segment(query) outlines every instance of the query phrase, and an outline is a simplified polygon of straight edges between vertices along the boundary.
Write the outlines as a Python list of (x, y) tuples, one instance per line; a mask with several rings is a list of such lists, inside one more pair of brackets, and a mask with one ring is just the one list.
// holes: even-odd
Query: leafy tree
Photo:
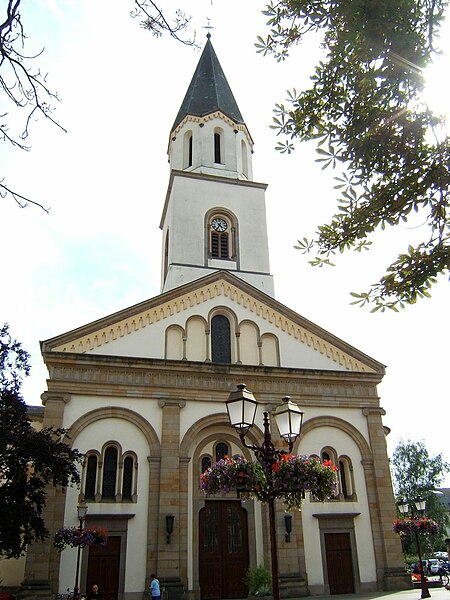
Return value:
[(22, 348), (20, 343), (12, 339), (9, 333), (9, 328), (6, 323), (0, 330), (0, 497), (1, 515), (0, 538), (0, 554), (8, 558), (17, 558), (23, 553), (27, 546), (35, 540), (42, 540), (49, 535), (42, 516), (47, 496), (46, 485), (64, 487), (74, 484), (79, 484), (80, 479), (76, 464), (81, 461), (81, 454), (63, 442), (62, 437), (67, 431), (57, 428), (45, 428), (39, 432), (34, 429), (27, 415), (27, 407), (19, 392), (23, 377), (30, 373), (29, 354)]
[[(396, 501), (407, 500), (413, 504), (416, 499), (424, 499), (426, 503), (426, 515), (437, 522), (439, 526), (439, 534), (435, 537), (423, 536), (423, 544), (430, 552), (435, 549), (441, 549), (445, 547), (444, 541), (447, 527), (450, 523), (448, 513), (439, 500), (435, 492), (440, 486), (446, 473), (450, 471), (450, 465), (444, 461), (442, 454), (435, 456), (430, 456), (423, 442), (414, 442), (410, 440), (406, 442), (401, 440), (393, 452), (391, 464)], [(405, 540), (405, 550), (412, 555), (412, 540)]]
[(316, 141), (319, 161), (326, 167), (342, 168), (335, 189), (339, 190), (338, 210), (329, 223), (319, 227), (315, 239), (302, 239), (296, 247), (305, 253), (315, 251), (317, 256), (310, 262), (314, 265), (332, 264), (330, 259), (333, 254), (351, 249), (358, 251), (367, 250), (372, 242), (367, 238), (376, 230), (410, 221), (417, 212), (412, 224), (421, 223), (422, 241), (411, 245), (388, 266), (385, 274), (366, 292), (355, 294), (354, 304), (374, 303), (373, 311), (388, 307), (394, 309), (416, 302), (417, 298), (427, 296), (438, 275), (450, 271), (450, 221), (449, 214), (450, 146), (448, 137), (439, 133), (442, 120), (431, 113), (423, 100), (424, 77), (423, 70), (436, 54), (435, 41), (448, 0), (271, 0), (266, 9), (270, 31), (266, 38), (259, 37), (256, 45), (259, 52), (274, 54), (278, 60), (285, 60), (290, 47), (298, 43), (310, 32), (321, 33), (324, 56), (315, 69), (310, 90), (289, 93), (287, 104), (276, 104), (273, 128), (288, 139), (278, 144), (277, 150), (290, 153), (294, 148), (293, 139)]

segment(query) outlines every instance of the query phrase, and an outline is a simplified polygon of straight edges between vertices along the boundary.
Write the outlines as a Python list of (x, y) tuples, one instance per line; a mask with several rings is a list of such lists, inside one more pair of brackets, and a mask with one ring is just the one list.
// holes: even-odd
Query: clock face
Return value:
[(223, 232), (227, 230), (227, 224), (225, 220), (221, 218), (214, 218), (211, 223), (212, 228), (215, 230), (219, 232)]

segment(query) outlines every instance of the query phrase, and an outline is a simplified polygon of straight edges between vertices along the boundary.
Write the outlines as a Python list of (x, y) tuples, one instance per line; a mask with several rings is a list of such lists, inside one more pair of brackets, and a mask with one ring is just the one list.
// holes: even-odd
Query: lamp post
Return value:
[[(414, 534), (417, 547), (418, 556), (419, 562), (419, 568), (421, 580), (421, 598), (430, 598), (431, 596), (429, 591), (427, 582), (423, 567), (421, 552), (420, 540), (419, 535), (416, 529), (414, 529)], [(402, 516), (407, 516), (411, 504), (407, 501), (400, 501), (398, 505), (399, 510)], [(416, 510), (420, 515), (424, 513), (426, 504), (424, 500), (420, 499), (416, 499), (414, 503)], [(411, 510), (411, 516), (414, 517), (413, 510)]]
[[(77, 549), (77, 556), (76, 569), (75, 582), (73, 596), (73, 600), (79, 600), (80, 596), (79, 583), (79, 572), (80, 566), (81, 546), (79, 545)], [(85, 520), (88, 510), (88, 506), (84, 502), (77, 504), (77, 514), (79, 521), (79, 528), (80, 534), (83, 530), (83, 521)]]
[[(277, 450), (272, 441), (268, 411), (263, 413), (264, 441), (260, 446), (255, 444), (248, 444), (244, 438), (254, 423), (258, 403), (251, 392), (247, 390), (245, 384), (238, 384), (235, 391), (231, 392), (226, 403), (230, 423), (236, 430), (244, 446), (253, 451), (257, 460), (265, 470), (268, 484), (269, 529), (271, 552), (272, 582), (272, 592), (274, 600), (280, 600), (278, 573), (278, 564), (275, 519), (275, 501), (276, 495), (273, 489), (272, 478), (272, 467), (286, 452), (282, 450)], [(291, 401), (287, 395), (280, 406), (276, 410), (274, 415), (281, 437), (287, 442), (290, 453), (296, 440), (300, 435), (303, 417), (303, 413), (296, 404)]]

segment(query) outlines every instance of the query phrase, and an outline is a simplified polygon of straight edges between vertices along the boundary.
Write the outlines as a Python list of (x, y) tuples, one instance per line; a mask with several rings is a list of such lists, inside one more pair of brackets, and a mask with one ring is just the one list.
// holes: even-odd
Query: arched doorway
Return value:
[(205, 507), (201, 509), (199, 516), (199, 580), (202, 600), (214, 600), (222, 598), (245, 598), (248, 592), (244, 580), (249, 564), (248, 541), (247, 512), (241, 506), (240, 501), (213, 501), (205, 501)]

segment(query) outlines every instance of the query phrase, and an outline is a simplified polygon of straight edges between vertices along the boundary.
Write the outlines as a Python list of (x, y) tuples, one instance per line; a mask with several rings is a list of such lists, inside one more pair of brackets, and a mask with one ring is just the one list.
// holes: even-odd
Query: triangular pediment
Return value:
[[(163, 358), (164, 356), (152, 356), (150, 339), (158, 337), (158, 347), (164, 344), (164, 332), (167, 326), (175, 322), (184, 323), (190, 318), (216, 306), (227, 306), (239, 315), (239, 321), (256, 321), (260, 330), (265, 330), (277, 336), (281, 347), (297, 348), (310, 360), (308, 366), (330, 370), (340, 370), (361, 372), (384, 373), (384, 366), (363, 353), (227, 271), (217, 271), (212, 274), (81, 327), (41, 343), (43, 353), (58, 352)], [(280, 366), (295, 367), (301, 366), (282, 361)], [(147, 348), (148, 355), (141, 349)]]

